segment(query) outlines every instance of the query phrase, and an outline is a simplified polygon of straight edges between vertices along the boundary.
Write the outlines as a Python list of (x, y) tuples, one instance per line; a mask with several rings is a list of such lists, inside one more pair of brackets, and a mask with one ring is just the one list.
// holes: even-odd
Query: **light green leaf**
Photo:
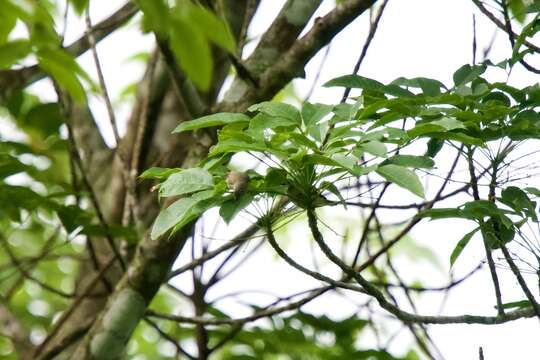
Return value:
[(53, 79), (73, 97), (77, 102), (82, 103), (86, 102), (86, 94), (84, 89), (74, 72), (73, 72), (51, 59), (45, 58), (39, 58), (39, 64), (42, 69), (53, 77)]
[(480, 229), (478, 226), (477, 228), (470, 232), (464, 235), (462, 239), (458, 242), (456, 246), (452, 252), (450, 258), (450, 266), (452, 267), (455, 262), (469, 242), (474, 234)]
[(173, 174), (168, 177), (166, 181), (161, 184), (159, 188), (160, 197), (179, 196), (213, 188), (213, 182), (212, 175), (206, 170), (199, 168), (191, 168)]
[(155, 221), (151, 231), (151, 238), (154, 240), (165, 233), (177, 224), (191, 207), (196, 203), (190, 198), (183, 198), (178, 200), (165, 209), (160, 212)]
[(164, 36), (168, 33), (169, 25), (169, 16), (170, 10), (165, 1), (163, 0), (138, 0), (138, 3), (144, 15), (142, 24), (144, 31), (153, 31), (163, 36)]
[[(3, 21), (0, 21), (0, 45), (5, 44), (10, 34), (14, 28), (16, 24), (17, 18), (14, 14), (8, 11), (6, 13), (5, 9), (0, 9), (0, 17)], [(2, 5), (0, 2), (0, 8)]]
[(209, 89), (212, 76), (213, 62), (210, 47), (205, 37), (198, 29), (194, 29), (191, 24), (181, 19), (175, 19), (172, 23), (170, 34), (170, 46), (181, 68), (185, 71), (187, 75), (199, 89), (205, 91)]
[(334, 106), (330, 105), (316, 103), (314, 104), (307, 102), (305, 102), (302, 107), (301, 113), (304, 125), (308, 128), (316, 125), (327, 115), (331, 112)]
[(213, 114), (189, 121), (184, 122), (174, 129), (172, 133), (177, 133), (185, 131), (193, 130), (210, 127), (219, 126), (236, 123), (247, 123), (251, 120), (248, 116), (240, 113), (217, 113)]
[(390, 165), (379, 166), (376, 172), (388, 181), (408, 190), (414, 194), (420, 197), (424, 198), (424, 192), (423, 187), (417, 175), (412, 171), (404, 167), (397, 165), (390, 164)]
[(31, 51), (31, 45), (29, 41), (25, 40), (14, 40), (6, 43), (0, 46), (0, 69), (6, 69), (15, 64), (27, 56)]
[(359, 148), (372, 155), (380, 157), (386, 157), (387, 153), (388, 152), (385, 144), (379, 141), (373, 140), (371, 141), (366, 142), (368, 143), (363, 143), (359, 145)]
[(236, 47), (234, 38), (229, 28), (226, 23), (211, 12), (200, 6), (192, 5), (194, 6), (188, 6), (184, 19), (206, 36), (206, 38), (215, 44), (231, 53), (234, 53)]
[(446, 130), (462, 129), (465, 128), (465, 127), (462, 122), (452, 117), (443, 117), (442, 119), (430, 122), (430, 124), (438, 125), (443, 127)]
[(151, 238), (154, 240), (164, 234), (171, 229), (179, 224), (183, 225), (201, 215), (206, 209), (205, 207), (196, 207), (200, 204), (205, 202), (213, 197), (213, 191), (205, 191), (194, 195), (191, 197), (181, 198), (159, 213), (153, 225), (151, 232)]

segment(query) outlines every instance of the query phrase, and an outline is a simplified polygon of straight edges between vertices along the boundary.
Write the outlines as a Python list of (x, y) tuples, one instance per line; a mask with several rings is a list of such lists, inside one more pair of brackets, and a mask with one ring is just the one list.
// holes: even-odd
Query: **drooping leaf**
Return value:
[(190, 6), (182, 5), (188, 7), (184, 17), (191, 25), (192, 27), (196, 27), (200, 32), (204, 34), (206, 38), (216, 45), (229, 52), (234, 53), (235, 47), (235, 42), (234, 37), (226, 23), (211, 12), (200, 6), (192, 5)]
[(77, 102), (86, 102), (86, 93), (81, 83), (78, 78), (79, 75), (89, 81), (89, 77), (73, 58), (64, 51), (59, 49), (46, 48), (48, 49), (40, 49), (37, 55), (40, 66), (56, 80), (62, 88), (64, 88)]
[(210, 47), (207, 40), (203, 34), (192, 27), (190, 23), (181, 18), (176, 18), (171, 22), (170, 37), (170, 46), (180, 66), (199, 89), (205, 91), (209, 89), (212, 76), (213, 62)]
[(513, 186), (509, 186), (501, 192), (501, 202), (502, 202), (517, 212), (521, 212), (532, 219), (533, 221), (537, 222), (538, 220), (536, 213), (536, 202), (531, 201), (525, 192), (517, 187)]
[(198, 118), (193, 120), (187, 121), (182, 123), (173, 130), (173, 133), (177, 133), (185, 131), (193, 130), (210, 127), (219, 126), (223, 126), (228, 124), (239, 123), (249, 123), (250, 119), (248, 116), (240, 113), (217, 113)]
[(410, 170), (405, 167), (397, 165), (389, 164), (390, 165), (379, 166), (376, 172), (388, 181), (408, 190), (414, 194), (420, 197), (424, 198), (424, 190), (419, 178), (414, 172)]
[(72, 3), (75, 10), (78, 15), (80, 15), (85, 11), (88, 6), (89, 0), (70, 0), (71, 4)]
[(169, 16), (170, 10), (167, 4), (164, 0), (138, 0), (138, 3), (143, 13), (143, 19), (142, 23), (144, 31), (153, 31), (163, 36), (167, 35), (169, 28)]
[(457, 259), (460, 255), (469, 242), (473, 236), (480, 228), (478, 227), (463, 236), (463, 237), (457, 244), (451, 254), (450, 259), (450, 266), (452, 267)]
[(486, 69), (486, 65), (472, 65), (466, 64), (461, 67), (454, 73), (453, 78), (455, 86), (456, 87), (472, 82), (476, 78), (484, 73)]
[(229, 224), (236, 215), (247, 206), (252, 202), (254, 195), (245, 193), (246, 194), (241, 195), (238, 199), (234, 198), (227, 201), (222, 204), (220, 208), (219, 213), (222, 218), (225, 222), (225, 223)]

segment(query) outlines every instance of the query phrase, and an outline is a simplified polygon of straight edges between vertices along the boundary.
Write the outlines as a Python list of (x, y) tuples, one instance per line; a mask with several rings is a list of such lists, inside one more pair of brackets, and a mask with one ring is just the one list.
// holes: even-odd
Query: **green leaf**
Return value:
[(275, 129), (275, 132), (280, 132), (279, 130), (286, 128), (291, 127), (298, 125), (295, 121), (288, 118), (272, 116), (265, 113), (260, 113), (254, 116), (249, 124), (249, 129), (245, 132), (258, 141), (264, 141), (266, 137), (265, 129)]
[(420, 218), (429, 218), (432, 220), (444, 219), (449, 218), (463, 218), (468, 219), (472, 218), (461, 210), (461, 209), (453, 208), (439, 208), (433, 209), (425, 210), (416, 215)]
[(386, 157), (388, 151), (385, 144), (379, 141), (373, 140), (365, 143), (359, 144), (359, 148), (368, 153), (375, 156), (382, 157)]
[(191, 24), (179, 18), (172, 20), (172, 26), (170, 30), (170, 46), (180, 66), (197, 87), (204, 91), (209, 89), (212, 77), (213, 63), (210, 47), (204, 35), (198, 29), (194, 29)]
[(225, 223), (229, 224), (236, 215), (253, 201), (254, 195), (246, 193), (242, 195), (237, 199), (232, 199), (225, 202), (221, 205), (219, 212), (220, 215), (225, 222)]
[(333, 87), (335, 86), (351, 88), (359, 88), (364, 90), (379, 91), (383, 91), (384, 84), (372, 79), (367, 78), (357, 75), (346, 75), (330, 80), (322, 86), (327, 87)]
[(343, 196), (335, 184), (331, 182), (325, 181), (323, 181), (320, 186), (322, 190), (326, 190), (330, 192), (336, 196), (346, 209), (347, 209), (347, 205), (345, 200)]
[(186, 213), (195, 203), (191, 198), (181, 198), (175, 202), (165, 209), (160, 212), (155, 221), (151, 231), (151, 238), (154, 240), (165, 233), (176, 225), (183, 217)]
[(139, 178), (144, 179), (151, 179), (164, 180), (170, 176), (171, 175), (177, 172), (182, 171), (182, 169), (172, 168), (167, 168), (153, 167), (146, 170), (140, 175), (139, 174)]
[(15, 27), (17, 21), (17, 17), (12, 13), (6, 9), (2, 7), (3, 3), (0, 3), (0, 17), (3, 21), (0, 21), (0, 45), (5, 44), (10, 34)]
[(530, 307), (532, 306), (530, 301), (528, 300), (522, 300), (518, 301), (510, 302), (502, 304), (502, 308), (505, 309), (509, 309), (518, 308), (520, 309)]
[(249, 107), (247, 111), (254, 112), (259, 112), (264, 113), (268, 115), (276, 117), (280, 117), (291, 120), (300, 127), (301, 121), (301, 116), (299, 110), (293, 106), (289, 104), (283, 103), (279, 103), (266, 101), (261, 103), (255, 104)]
[(447, 88), (440, 81), (432, 79), (421, 77), (410, 79), (401, 77), (391, 82), (391, 84), (404, 86), (416, 88), (420, 88), (425, 95), (430, 96), (436, 96), (441, 94), (441, 88)]
[(144, 15), (143, 20), (143, 31), (153, 31), (163, 36), (167, 35), (169, 28), (169, 16), (170, 10), (165, 1), (163, 0), (138, 0), (138, 3)]
[(390, 164), (398, 165), (406, 167), (419, 168), (433, 168), (435, 164), (433, 160), (429, 156), (400, 155), (396, 155), (391, 157), (384, 161), (381, 165), (385, 165)]
[(197, 216), (201, 214), (203, 210), (194, 212), (190, 211), (199, 203), (212, 198), (213, 194), (213, 191), (206, 191), (190, 197), (181, 198), (159, 213), (153, 225), (151, 232), (151, 238), (154, 240), (167, 232), (178, 224), (193, 220)]
[(188, 6), (184, 19), (206, 36), (207, 39), (223, 49), (231, 53), (234, 53), (236, 47), (234, 38), (229, 28), (226, 23), (211, 12), (205, 9), (203, 6)]
[(213, 188), (213, 182), (212, 175), (206, 170), (199, 168), (193, 168), (174, 173), (168, 177), (166, 181), (161, 184), (159, 188), (160, 197), (179, 196)]
[(318, 103), (314, 104), (307, 102), (305, 102), (302, 107), (301, 114), (303, 121), (304, 125), (308, 128), (316, 125), (327, 115), (333, 110), (333, 105), (320, 104)]
[[(209, 156), (213, 156), (217, 154), (226, 153), (234, 153), (251, 151), (260, 152), (270, 151), (270, 149), (263, 143), (249, 142), (240, 140), (232, 139), (221, 141), (214, 145), (210, 150)], [(288, 155), (285, 152), (281, 155), (286, 156)]]
[(24, 126), (28, 126), (38, 130), (40, 132), (46, 137), (54, 134), (58, 134), (59, 128), (64, 122), (58, 103), (40, 103), (33, 107), (32, 107), (26, 115), (24, 121)]
[(379, 166), (376, 172), (388, 181), (408, 190), (414, 194), (420, 197), (424, 198), (424, 192), (423, 187), (417, 175), (412, 171), (404, 167), (397, 165), (390, 164), (390, 165)]
[(15, 64), (26, 57), (31, 51), (31, 45), (29, 41), (25, 40), (14, 40), (6, 43), (0, 46), (0, 69), (6, 69)]
[(3, 179), (7, 177), (18, 173), (23, 172), (31, 168), (31, 167), (25, 164), (20, 161), (15, 157), (4, 153), (0, 153), (0, 179)]
[(71, 4), (72, 3), (75, 10), (78, 15), (80, 15), (85, 11), (88, 6), (89, 0), (70, 0)]
[(193, 130), (210, 127), (219, 126), (236, 123), (249, 123), (250, 119), (248, 116), (240, 113), (216, 113), (189, 121), (184, 122), (174, 129), (172, 133), (177, 133), (185, 131)]
[(444, 144), (444, 140), (439, 139), (435, 138), (431, 138), (427, 143), (426, 156), (428, 156), (432, 158), (434, 158), (442, 148)]
[(455, 262), (469, 242), (474, 234), (481, 228), (477, 227), (472, 231), (464, 235), (462, 239), (458, 242), (456, 246), (452, 252), (450, 258), (450, 266), (452, 267)]
[(528, 217), (530, 217), (533, 221), (537, 222), (538, 220), (536, 213), (536, 202), (531, 201), (525, 192), (517, 187), (513, 186), (509, 186), (501, 192), (501, 197), (500, 201), (514, 210), (520, 213), (524, 213)]
[(39, 50), (38, 54), (38, 61), (43, 70), (50, 74), (75, 100), (81, 103), (86, 102), (86, 96), (85, 91), (80, 82), (77, 76), (81, 76), (86, 80), (90, 82), (91, 80), (84, 70), (80, 67), (73, 57), (68, 54), (62, 49), (44, 48)]
[(537, 197), (540, 197), (540, 189), (533, 187), (526, 187), (524, 190), (533, 195)]
[(453, 78), (456, 88), (467, 83), (471, 82), (484, 73), (486, 69), (486, 65), (472, 65), (466, 64), (461, 67), (454, 73)]

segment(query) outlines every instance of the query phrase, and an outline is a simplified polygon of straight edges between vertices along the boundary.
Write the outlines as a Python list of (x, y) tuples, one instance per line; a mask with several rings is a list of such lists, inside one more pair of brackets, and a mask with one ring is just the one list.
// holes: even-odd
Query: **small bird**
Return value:
[(247, 173), (231, 170), (228, 174), (226, 178), (226, 182), (230, 190), (237, 196), (243, 194), (247, 188), (249, 180)]

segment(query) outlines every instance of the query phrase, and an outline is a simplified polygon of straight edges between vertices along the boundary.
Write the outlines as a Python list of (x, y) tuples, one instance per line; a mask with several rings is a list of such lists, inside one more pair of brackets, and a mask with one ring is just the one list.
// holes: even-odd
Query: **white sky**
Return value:
[[(438, 79), (450, 86), (453, 72), (462, 65), (471, 61), (472, 35), (472, 14), (476, 14), (478, 47), (479, 53), (490, 41), (495, 28), (474, 7), (470, 0), (390, 0), (372, 45), (360, 70), (361, 75), (388, 82), (400, 76), (409, 77), (421, 76)], [(499, 326), (457, 325), (438, 325), (430, 327), (430, 332), (446, 359), (478, 359), (478, 346), (483, 346), (486, 360), (538, 358), (538, 320), (522, 320)], [(262, 288), (281, 294), (289, 294), (318, 284), (280, 262), (276, 262), (273, 254), (266, 248), (241, 270), (225, 282), (223, 287), (209, 294), (210, 298), (238, 289)], [(108, 85), (114, 99), (124, 86), (140, 78), (143, 70), (142, 64), (124, 61), (136, 52), (150, 49), (153, 39), (149, 36), (141, 37), (136, 28), (132, 27), (103, 41), (98, 48)], [(447, 260), (456, 242), (467, 230), (461, 223), (446, 221), (425, 223), (414, 235), (421, 244), (428, 246), (437, 254), (444, 267), (444, 271), (438, 271), (425, 262), (411, 263), (398, 258), (398, 264), (404, 265), (404, 276), (409, 279), (424, 279), (426, 284), (443, 285), (447, 276)], [(365, 15), (344, 31), (332, 42), (330, 54), (322, 70), (318, 84), (352, 71), (367, 33), (367, 18)], [(494, 314), (491, 281), (485, 270), (453, 291), (445, 306), (444, 314)], [(315, 302), (304, 308), (309, 311), (324, 312), (333, 317), (346, 316), (356, 311), (349, 301), (334, 295)], [(291, 237), (286, 249), (301, 262), (311, 265), (308, 246), (300, 226), (293, 226), (289, 233)], [(285, 1), (264, 1), (252, 29), (252, 35), (261, 34)], [(462, 275), (476, 265), (483, 250), (477, 240), (477, 247), (473, 242), (459, 260), (455, 272)], [(489, 57), (495, 62), (502, 60), (511, 53), (505, 35), (499, 32)], [(312, 102), (338, 103), (342, 91), (318, 87), (311, 98)], [(307, 66), (308, 79), (295, 81), (295, 85), (302, 95), (311, 87), (322, 53)], [(94, 23), (124, 3), (118, 0), (103, 2), (93, 2)], [(518, 65), (509, 80), (515, 86), (526, 86), (538, 81), (538, 77), (524, 71)], [(91, 99), (92, 109), (101, 123), (108, 140), (112, 142), (104, 106), (99, 100)], [(502, 270), (500, 274), (511, 293), (507, 301), (522, 299), (510, 271)], [(436, 314), (440, 304), (440, 298), (426, 297), (419, 301), (421, 312), (425, 314)], [(85, 69), (92, 74), (94, 68), (90, 57), (87, 53), (80, 60)], [(392, 349), (399, 351), (410, 339), (406, 336), (396, 342)], [(247, 309), (224, 302), (224, 307), (240, 314)], [(68, 32), (74, 39), (83, 31), (83, 27), (73, 26)], [(127, 118), (129, 105), (118, 107), (119, 118)], [(36, 90), (47, 98), (49, 94), (45, 85), (36, 85)], [(332, 8), (332, 1), (325, 1), (319, 12), (323, 13)], [(272, 299), (258, 295), (249, 299), (263, 303)], [(489, 79), (505, 80), (503, 73), (492, 73)], [(180, 280), (181, 286), (187, 283)]]

